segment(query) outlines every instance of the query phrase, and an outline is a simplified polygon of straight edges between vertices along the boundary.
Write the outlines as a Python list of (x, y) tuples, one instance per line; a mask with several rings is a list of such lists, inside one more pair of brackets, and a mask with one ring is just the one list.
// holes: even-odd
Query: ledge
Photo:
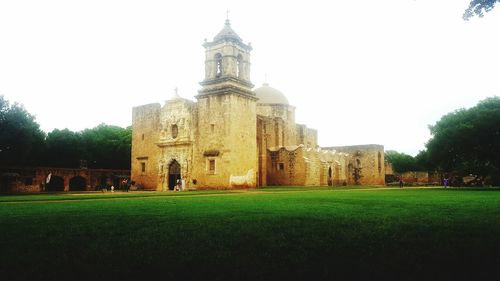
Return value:
[(193, 142), (188, 140), (185, 140), (181, 141), (168, 141), (156, 142), (155, 144), (159, 147), (176, 146), (183, 146), (192, 145)]

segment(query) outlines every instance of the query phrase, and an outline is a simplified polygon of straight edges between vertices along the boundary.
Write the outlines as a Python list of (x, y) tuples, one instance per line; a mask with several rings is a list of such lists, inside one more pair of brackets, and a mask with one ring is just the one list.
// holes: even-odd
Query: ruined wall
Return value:
[(429, 178), (429, 174), (428, 172), (410, 171), (411, 172), (406, 172), (401, 174), (400, 176), (402, 177), (404, 183), (419, 183), (426, 184), (430, 182)]
[(158, 164), (159, 150), (157, 144), (159, 137), (160, 115), (161, 107), (159, 103), (155, 103), (132, 108), (132, 141), (131, 164), (131, 180), (136, 182), (136, 185), (142, 187), (147, 190), (156, 190), (158, 185)]
[(267, 181), (268, 185), (296, 185), (300, 186), (305, 184), (306, 178), (306, 162), (304, 158), (303, 147), (301, 146), (287, 146), (289, 147), (272, 148), (268, 150), (269, 155), (267, 165)]
[(305, 185), (310, 186), (316, 186), (320, 185), (321, 181), (322, 168), (322, 164), (319, 157), (318, 150), (311, 148), (304, 148), (304, 159), (306, 164), (305, 175)]
[[(353, 146), (331, 147), (326, 147), (322, 149), (333, 150), (349, 154), (349, 161), (347, 175), (347, 184), (374, 185), (385, 185), (385, 176), (384, 153), (384, 147), (381, 145), (374, 145), (359, 145)], [(354, 174), (357, 168), (359, 168), (360, 176), (357, 180)]]
[(322, 164), (321, 179), (320, 185), (337, 186), (347, 184), (347, 167), (349, 159), (348, 158), (349, 155), (345, 153), (334, 151), (336, 150), (328, 150), (318, 149), (319, 158)]
[(307, 148), (316, 148), (318, 147), (317, 136), (317, 130), (309, 128), (305, 125), (301, 124), (296, 124), (296, 144), (302, 144)]
[[(118, 188), (122, 179), (130, 177), (130, 170), (100, 169), (90, 169), (82, 168), (78, 169), (72, 168), (46, 167), (1, 167), (5, 172), (0, 174), (0, 192), (11, 193), (23, 193), (53, 191), (63, 192), (74, 191), (92, 191), (102, 184), (114, 185)], [(48, 184), (46, 181), (49, 173), (52, 176)]]
[(257, 104), (257, 115), (265, 118), (266, 131), (268, 134), (268, 147), (288, 146), (297, 144), (296, 139), (295, 109), (294, 107), (286, 104)]

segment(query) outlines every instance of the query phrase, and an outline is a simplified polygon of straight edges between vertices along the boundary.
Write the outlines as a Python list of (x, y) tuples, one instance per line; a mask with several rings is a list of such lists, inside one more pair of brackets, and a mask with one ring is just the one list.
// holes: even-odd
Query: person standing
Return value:
[(449, 180), (446, 176), (443, 180), (444, 189), (445, 188), (449, 187), (448, 186)]
[(403, 186), (403, 180), (401, 175), (399, 178), (399, 187), (402, 188)]

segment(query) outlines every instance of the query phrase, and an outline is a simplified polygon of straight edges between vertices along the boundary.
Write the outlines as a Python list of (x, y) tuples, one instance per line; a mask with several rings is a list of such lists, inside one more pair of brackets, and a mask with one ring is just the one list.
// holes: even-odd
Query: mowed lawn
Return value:
[(4, 196), (0, 196), (0, 274), (2, 280), (25, 279), (141, 279), (145, 276), (160, 275), (162, 280), (292, 280), (359, 279), (448, 280), (467, 279), (497, 280), (500, 276), (500, 193), (499, 189), (483, 190), (468, 190), (433, 188), (290, 188), (259, 189), (246, 191), (203, 191), (175, 193), (110, 193)]

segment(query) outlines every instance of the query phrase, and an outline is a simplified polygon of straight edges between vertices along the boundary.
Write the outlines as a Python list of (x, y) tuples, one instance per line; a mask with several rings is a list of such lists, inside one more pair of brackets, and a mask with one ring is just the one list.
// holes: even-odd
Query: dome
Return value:
[(284, 104), (288, 105), (289, 104), (287, 99), (285, 95), (280, 91), (274, 88), (270, 87), (268, 83), (264, 83), (263, 86), (260, 87), (254, 90), (254, 91), (256, 95), (259, 100), (256, 102), (259, 104)]

